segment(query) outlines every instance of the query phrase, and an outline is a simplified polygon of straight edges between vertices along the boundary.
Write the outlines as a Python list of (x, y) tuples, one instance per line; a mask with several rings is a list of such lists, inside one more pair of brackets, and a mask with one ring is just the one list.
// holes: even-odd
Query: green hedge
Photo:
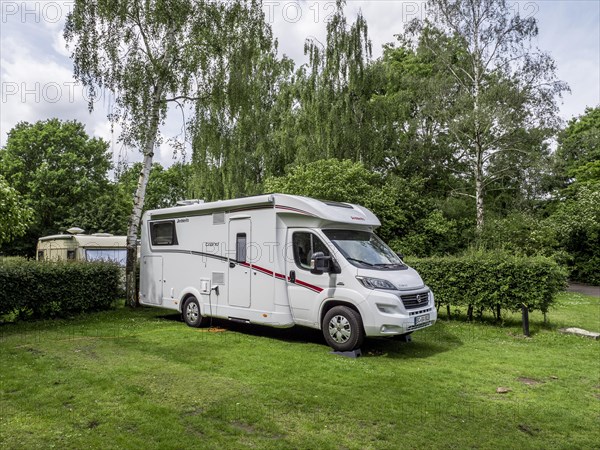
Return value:
[(524, 305), (529, 311), (538, 310), (546, 313), (554, 301), (556, 294), (566, 287), (566, 271), (552, 259), (543, 257), (518, 257), (501, 253), (474, 253), (458, 257), (436, 257), (420, 259), (407, 258), (407, 263), (419, 272), (424, 281), (434, 292), (437, 304), (468, 308), (470, 318), (473, 310), (480, 312), (490, 310), (497, 314), (503, 309), (518, 312)]
[(0, 258), (0, 316), (11, 313), (17, 313), (19, 317), (42, 318), (64, 317), (84, 312), (102, 310), (111, 308), (120, 296), (121, 270), (117, 264), (100, 262), (41, 262), (17, 258)]

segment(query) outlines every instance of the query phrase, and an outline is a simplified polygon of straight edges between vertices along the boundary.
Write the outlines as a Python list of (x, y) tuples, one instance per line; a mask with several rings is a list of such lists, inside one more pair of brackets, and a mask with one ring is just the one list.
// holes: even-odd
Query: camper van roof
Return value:
[(359, 205), (321, 200), (306, 197), (280, 194), (265, 195), (197, 204), (147, 211), (148, 216), (155, 220), (209, 214), (215, 212), (240, 212), (262, 208), (274, 208), (279, 214), (300, 214), (319, 218), (331, 222), (352, 224), (366, 226), (378, 227), (382, 224), (371, 211)]
[(87, 235), (79, 234), (78, 235), (62, 234), (58, 235), (54, 235), (42, 237), (38, 241), (65, 240), (72, 240), (77, 241), (80, 246), (85, 247), (126, 247), (127, 236), (112, 236)]

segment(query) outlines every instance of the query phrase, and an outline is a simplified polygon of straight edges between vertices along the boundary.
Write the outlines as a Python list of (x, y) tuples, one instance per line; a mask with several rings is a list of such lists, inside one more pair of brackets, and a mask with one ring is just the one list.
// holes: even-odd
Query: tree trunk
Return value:
[(482, 155), (480, 150), (478, 148), (477, 153), (477, 157), (475, 179), (475, 187), (476, 209), (476, 231), (478, 236), (482, 232), (484, 223), (484, 210), (483, 187), (483, 172)]
[(157, 87), (153, 95), (153, 106), (150, 117), (150, 123), (143, 148), (144, 159), (142, 169), (139, 176), (136, 192), (134, 198), (134, 204), (128, 227), (127, 242), (126, 279), (126, 305), (133, 307), (138, 306), (139, 301), (136, 283), (137, 278), (136, 274), (137, 260), (137, 239), (140, 222), (144, 204), (146, 189), (154, 155), (154, 151), (160, 118), (160, 103), (162, 100), (162, 91), (161, 87)]
[(523, 334), (527, 337), (531, 336), (530, 335), (529, 324), (529, 311), (527, 306), (526, 305), (522, 305), (522, 318)]
[(148, 147), (154, 147), (155, 138), (149, 139), (144, 152), (144, 156), (143, 167), (140, 174), (134, 200), (134, 204), (128, 227), (127, 244), (126, 279), (126, 304), (135, 308), (138, 304), (138, 295), (136, 287), (137, 247), (137, 238), (144, 202), (146, 189), (153, 158), (153, 151), (148, 151)]
[(474, 88), (473, 92), (474, 124), (475, 164), (475, 187), (476, 209), (476, 232), (478, 236), (481, 234), (484, 222), (484, 205), (483, 194), (484, 186), (483, 182), (484, 170), (484, 157), (481, 136), (480, 107), (480, 103), (481, 81), (480, 58), (481, 52), (480, 45), (479, 16), (479, 11), (475, 9), (476, 4), (472, 4), (474, 21), (473, 34), (474, 49), (473, 62), (474, 75), (473, 80)]

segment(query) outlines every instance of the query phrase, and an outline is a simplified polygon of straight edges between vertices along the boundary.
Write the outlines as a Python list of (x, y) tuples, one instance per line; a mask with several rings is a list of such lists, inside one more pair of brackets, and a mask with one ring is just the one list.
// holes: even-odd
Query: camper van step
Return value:
[(250, 321), (246, 319), (237, 318), (233, 317), (228, 317), (229, 320), (235, 322), (247, 324), (250, 324)]

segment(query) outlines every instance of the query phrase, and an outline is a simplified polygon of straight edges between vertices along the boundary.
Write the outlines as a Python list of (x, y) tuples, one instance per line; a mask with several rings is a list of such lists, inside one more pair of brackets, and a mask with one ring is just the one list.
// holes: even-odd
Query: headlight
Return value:
[(382, 279), (366, 277), (356, 277), (366, 288), (371, 289), (397, 290), (397, 288), (390, 282), (386, 280)]

